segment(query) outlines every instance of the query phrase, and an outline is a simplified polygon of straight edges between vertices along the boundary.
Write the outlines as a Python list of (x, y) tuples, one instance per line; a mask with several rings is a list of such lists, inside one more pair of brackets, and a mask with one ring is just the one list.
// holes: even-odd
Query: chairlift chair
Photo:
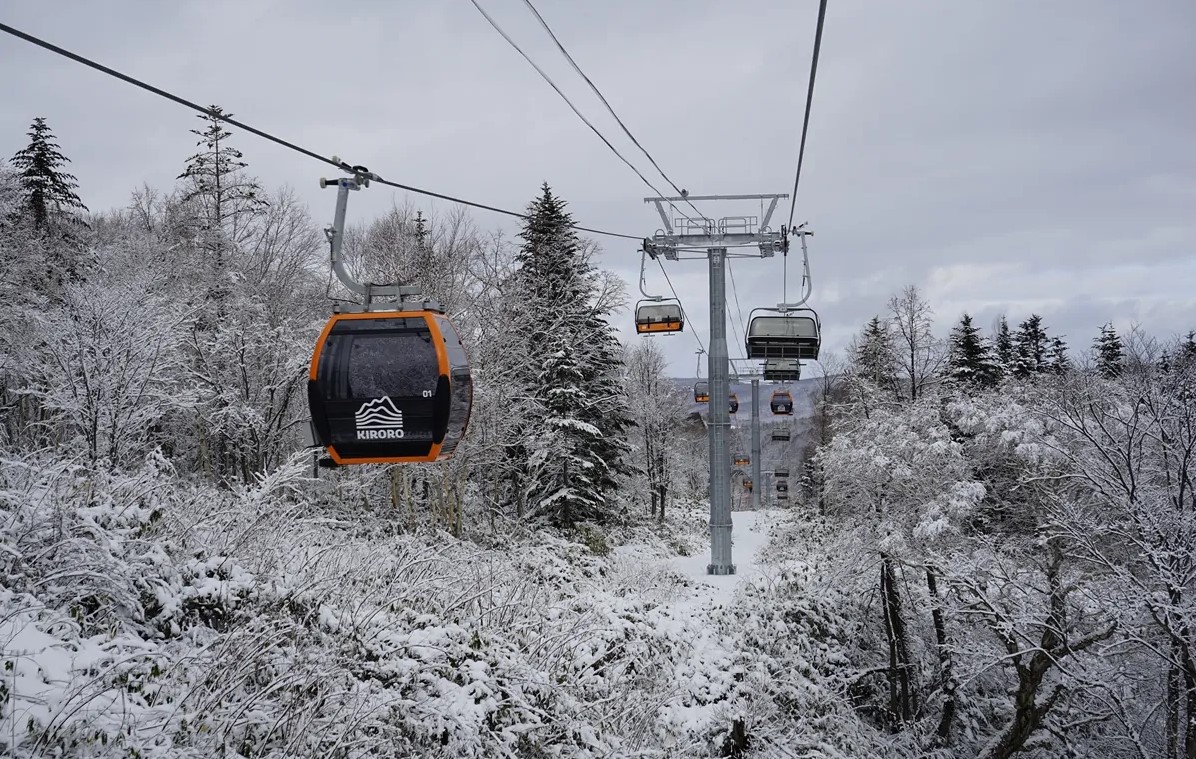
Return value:
[(788, 483), (784, 480), (776, 482), (776, 489), (778, 493), (787, 493), (789, 489)]
[(759, 308), (752, 311), (747, 329), (746, 344), (747, 357), (751, 359), (786, 359), (817, 360), (820, 346), (820, 323), (816, 312), (809, 308), (786, 309)]
[(786, 467), (775, 467), (773, 473), (775, 478), (789, 478), (789, 469)]
[(777, 500), (787, 501), (789, 496), (788, 492), (784, 491), (777, 491), (776, 496)]
[(694, 384), (694, 401), (700, 403), (709, 403), (709, 385), (708, 381), (700, 380)]
[(790, 429), (781, 427), (783, 428), (775, 428), (772, 432), (771, 437), (773, 441), (778, 441), (787, 442), (791, 440), (790, 434), (791, 436)]
[(753, 481), (750, 479), (743, 479), (743, 488), (749, 492), (753, 490)]
[(789, 391), (785, 389), (773, 391), (770, 401), (770, 406), (771, 410), (774, 415), (793, 415), (793, 400)]
[(733, 462), (734, 466), (746, 466), (750, 464), (750, 457), (745, 454), (739, 454), (734, 457)]
[(763, 366), (763, 379), (767, 381), (776, 381), (787, 382), (801, 380), (801, 366), (798, 359), (766, 359)]
[(635, 307), (635, 322), (637, 334), (669, 334), (683, 331), (684, 323), (680, 302), (674, 299), (666, 300), (640, 300)]
[(638, 334), (668, 334), (684, 331), (684, 316), (680, 301), (675, 298), (668, 298), (648, 294), (645, 289), (645, 269), (648, 250), (641, 250), (641, 272), (639, 286), (643, 299), (636, 304), (635, 315), (636, 330)]
[(729, 413), (734, 414), (738, 412), (739, 406), (739, 402), (736, 393), (729, 393)]

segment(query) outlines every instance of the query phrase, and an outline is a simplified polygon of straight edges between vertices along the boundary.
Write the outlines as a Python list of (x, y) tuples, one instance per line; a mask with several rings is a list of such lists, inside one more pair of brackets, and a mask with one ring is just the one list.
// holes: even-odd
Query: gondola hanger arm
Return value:
[[(403, 310), (405, 301), (423, 301), (420, 288), (396, 283), (362, 283), (355, 280), (346, 269), (342, 254), (349, 193), (368, 187), (371, 181), (382, 181), (380, 176), (361, 165), (351, 166), (333, 155), (332, 160), (353, 176), (334, 179), (320, 178), (319, 185), (322, 189), (332, 186), (337, 187), (337, 197), (333, 224), (323, 230), (330, 245), (331, 266), (338, 279), (349, 291), (364, 298), (364, 311), (370, 311), (375, 298), (391, 298), (396, 302), (387, 305), (396, 310)], [(443, 313), (443, 308), (436, 301), (421, 302), (418, 307)]]

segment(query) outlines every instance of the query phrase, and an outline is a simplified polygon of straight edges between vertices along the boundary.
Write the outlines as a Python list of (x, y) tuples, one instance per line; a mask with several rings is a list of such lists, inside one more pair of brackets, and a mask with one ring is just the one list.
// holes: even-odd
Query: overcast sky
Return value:
[[(1035, 311), (1076, 350), (1086, 350), (1105, 321), (1167, 337), (1196, 327), (1196, 8), (1194, 0), (975, 0), (830, 0), (795, 223), (809, 221), (815, 306), (823, 318), (825, 349), (836, 351), (905, 284), (917, 284), (929, 298), (943, 334), (965, 309), (987, 329), (1002, 311), (1014, 325)], [(328, 155), (367, 165), (387, 179), (521, 211), (545, 179), (567, 201), (579, 224), (645, 237), (661, 225), (643, 197), (654, 194), (604, 146), (466, 0), (360, 0), (350, 3), (249, 0), (166, 2), (5, 0), (0, 20), (205, 105), (217, 102), (242, 120)], [(536, 7), (666, 173), (692, 194), (791, 192), (817, 7), (817, 0), (539, 0)], [(195, 115), (185, 109), (6, 35), (0, 35), (0, 156), (19, 150), (32, 117), (47, 116), (93, 211), (122, 206), (141, 183), (169, 189), (194, 146)], [(479, 0), (622, 151), (662, 190), (668, 189), (567, 64), (520, 0)], [(234, 140), (265, 184), (295, 186), (321, 225), (331, 218), (333, 196), (315, 183), (329, 168), (247, 134)], [(735, 274), (742, 311), (781, 300), (781, 260), (737, 260)], [(708, 335), (706, 265), (695, 261), (666, 264), (704, 343)], [(603, 238), (602, 266), (619, 271), (635, 294), (639, 263), (635, 241)], [(661, 339), (676, 375), (693, 376), (696, 341), (688, 334)], [(350, 215), (361, 220), (407, 198), (387, 187), (356, 194)], [(754, 204), (699, 204), (710, 217), (759, 212)], [(508, 219), (476, 211), (479, 227), (515, 229)], [(421, 207), (448, 210), (445, 202), (414, 197)], [(619, 318), (625, 340), (636, 340), (626, 313)], [(666, 290), (657, 268), (648, 289)]]

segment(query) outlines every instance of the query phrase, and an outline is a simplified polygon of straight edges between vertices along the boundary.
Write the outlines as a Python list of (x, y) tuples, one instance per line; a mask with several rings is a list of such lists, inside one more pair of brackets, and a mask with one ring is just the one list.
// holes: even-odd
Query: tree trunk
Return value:
[(932, 618), (940, 667), (940, 685), (944, 694), (942, 712), (936, 732), (937, 745), (948, 746), (951, 742), (951, 730), (956, 710), (956, 701), (957, 683), (954, 676), (951, 658), (946, 634), (945, 623), (941, 600), (937, 587), (937, 579), (934, 569), (928, 566), (926, 570), (926, 582), (932, 605)]
[[(1168, 666), (1167, 687), (1166, 738), (1166, 759), (1180, 759), (1179, 750), (1179, 727), (1182, 713), (1180, 692), (1182, 674), (1179, 666), (1173, 663)], [(1178, 659), (1180, 654), (1179, 648), (1174, 638), (1170, 645), (1172, 662)]]
[(1184, 758), (1189, 759), (1196, 759), (1196, 722), (1193, 718), (1196, 714), (1196, 669), (1190, 656), (1190, 652), (1185, 644), (1183, 654), (1183, 678), (1186, 691), (1184, 745)]
[(882, 553), (880, 588), (882, 599), (882, 611), (889, 650), (889, 664), (888, 677), (890, 694), (889, 705), (890, 716), (896, 729), (898, 725), (909, 721), (913, 715), (910, 694), (910, 661), (907, 634), (902, 616), (901, 601), (896, 581), (893, 561), (888, 555)]
[(399, 466), (392, 466), (390, 470), (390, 492), (392, 503), (392, 507), (396, 510), (400, 507), (401, 501), (401, 470)]
[(1025, 654), (1017, 654), (1012, 660), (1018, 679), (1013, 718), (989, 749), (981, 755), (982, 759), (1008, 759), (1023, 750), (1030, 737), (1039, 729), (1043, 720), (1063, 691), (1063, 685), (1057, 685), (1041, 704), (1036, 701), (1044, 676), (1056, 664), (1056, 658), (1071, 652), (1074, 646), (1085, 647), (1091, 643), (1069, 644), (1066, 638), (1066, 591), (1063, 586), (1061, 574), (1063, 555), (1059, 541), (1053, 538), (1049, 543), (1049, 559), (1045, 571), (1049, 592), (1050, 610), (1044, 624), (1038, 647), (1029, 657), (1029, 663), (1024, 663)]
[(658, 522), (663, 523), (665, 519), (665, 512), (668, 487), (666, 473), (666, 460), (664, 450), (657, 451), (657, 467), (659, 511)]

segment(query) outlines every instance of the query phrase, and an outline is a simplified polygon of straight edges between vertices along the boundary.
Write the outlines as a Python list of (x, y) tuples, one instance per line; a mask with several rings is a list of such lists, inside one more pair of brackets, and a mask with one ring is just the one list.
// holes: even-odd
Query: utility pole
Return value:
[(760, 508), (760, 492), (763, 485), (760, 479), (761, 467), (760, 415), (759, 410), (759, 378), (753, 377), (751, 381), (751, 402), (752, 406), (751, 415), (751, 474), (753, 485), (751, 496), (752, 509), (757, 512)]
[[(710, 307), (710, 342), (708, 358), (709, 396), (708, 423), (710, 484), (709, 488), (711, 557), (706, 573), (716, 575), (735, 574), (736, 568), (732, 560), (731, 461), (728, 445), (729, 421), (729, 363), (726, 329), (725, 265), (730, 249), (756, 248), (756, 253), (738, 253), (743, 256), (768, 257), (788, 250), (787, 230), (773, 231), (767, 225), (780, 199), (788, 198), (787, 194), (724, 195), (644, 198), (654, 204), (665, 228), (643, 242), (644, 250), (653, 258), (662, 255), (668, 260), (705, 258), (708, 262)], [(755, 216), (728, 216), (716, 221), (706, 217), (671, 219), (664, 203), (676, 210), (675, 202), (713, 201), (746, 201), (771, 201), (762, 219)], [(758, 434), (757, 383), (753, 381), (753, 471), (758, 471)], [(758, 482), (753, 481), (753, 503), (758, 502)]]

